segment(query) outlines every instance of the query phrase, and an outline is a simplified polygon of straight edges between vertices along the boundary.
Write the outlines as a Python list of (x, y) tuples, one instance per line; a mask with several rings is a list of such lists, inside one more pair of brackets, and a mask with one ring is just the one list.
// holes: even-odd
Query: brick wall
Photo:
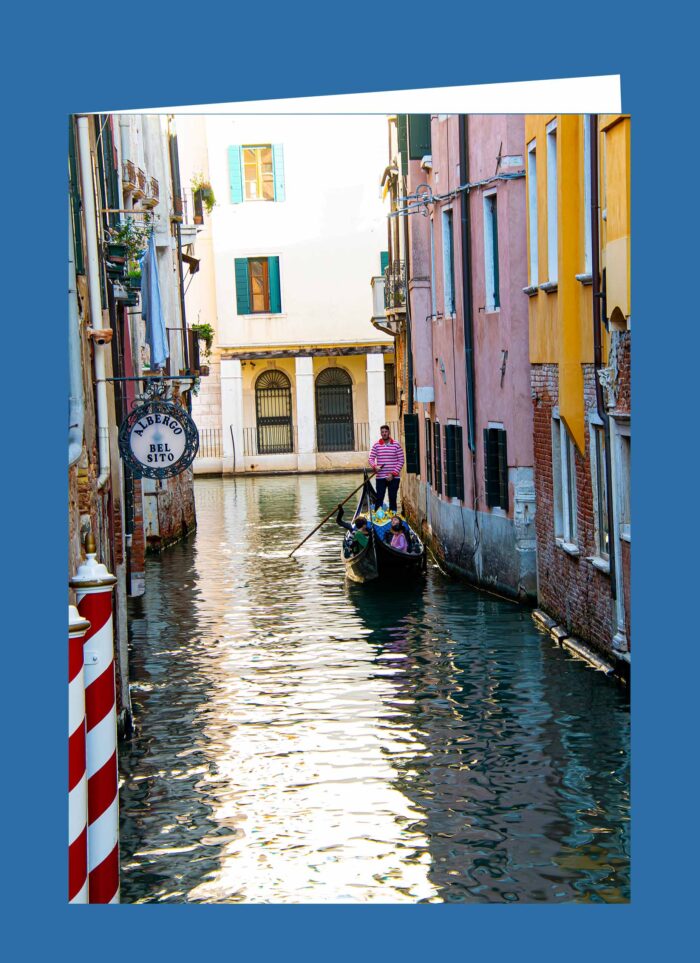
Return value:
[[(593, 496), (588, 431), (584, 455), (576, 452), (577, 518), (579, 557), (573, 557), (556, 544), (554, 526), (554, 498), (552, 452), (552, 411), (558, 403), (558, 366), (553, 364), (531, 366), (531, 382), (534, 416), (537, 561), (538, 569), (538, 592), (540, 605), (573, 635), (590, 643), (603, 652), (611, 653), (614, 611), (609, 575), (596, 569), (587, 558), (596, 554)], [(595, 410), (595, 390), (592, 365), (583, 365), (585, 406), (587, 415)]]

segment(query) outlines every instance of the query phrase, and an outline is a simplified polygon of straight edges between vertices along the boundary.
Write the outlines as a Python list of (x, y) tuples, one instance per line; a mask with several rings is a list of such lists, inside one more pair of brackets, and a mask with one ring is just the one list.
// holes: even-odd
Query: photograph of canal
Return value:
[(399, 904), (630, 903), (631, 464), (631, 120), (613, 96), (609, 113), (394, 113), (174, 112), (77, 114), (69, 117), (69, 544), (68, 903)]
[(146, 564), (150, 591), (129, 604), (134, 732), (121, 751), (121, 898), (123, 902), (405, 903), (424, 902), (623, 902), (629, 900), (629, 702), (626, 688), (553, 642), (532, 620), (530, 609), (473, 589), (430, 565), (424, 582), (412, 591), (345, 582), (338, 552), (339, 528), (329, 523), (290, 560), (288, 550), (356, 484), (357, 474), (196, 480), (197, 533)]

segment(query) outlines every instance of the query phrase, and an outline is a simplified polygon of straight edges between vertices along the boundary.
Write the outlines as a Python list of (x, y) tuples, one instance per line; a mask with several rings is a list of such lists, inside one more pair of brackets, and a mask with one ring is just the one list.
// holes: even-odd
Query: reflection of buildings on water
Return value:
[(609, 776), (624, 751), (625, 740), (612, 733), (600, 756), (592, 751), (591, 712), (609, 718), (622, 699), (617, 688), (562, 655), (542, 648), (527, 611), (437, 580), (428, 583), (421, 622), (404, 621), (402, 680), (396, 701), (424, 749), (412, 757), (396, 758), (397, 786), (423, 813), (418, 825), (429, 840), (431, 863), (429, 877), (441, 899), (448, 901), (569, 901), (582, 898), (624, 900), (629, 870), (624, 843), (615, 834), (612, 845), (621, 875), (611, 884), (607, 879), (613, 860), (594, 868), (602, 846), (597, 841), (624, 823), (626, 815), (606, 803), (620, 794), (619, 777)]

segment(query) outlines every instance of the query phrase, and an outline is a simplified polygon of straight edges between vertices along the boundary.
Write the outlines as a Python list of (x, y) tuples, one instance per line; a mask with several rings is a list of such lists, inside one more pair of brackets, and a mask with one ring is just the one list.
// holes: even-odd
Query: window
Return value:
[(435, 480), (435, 489), (438, 494), (442, 493), (442, 465), (441, 442), (441, 425), (437, 422), (433, 425), (434, 433), (434, 458)]
[(431, 114), (419, 114), (417, 115), (408, 115), (408, 125), (409, 159), (422, 160), (423, 157), (431, 154)]
[(431, 282), (431, 313), (433, 320), (437, 315), (437, 300), (436, 289), (435, 266), (435, 249), (434, 226), (434, 221), (431, 216), (430, 223), (430, 250)]
[(537, 286), (539, 282), (538, 253), (538, 201), (537, 178), (536, 144), (533, 140), (528, 147), (527, 164), (528, 210), (529, 234), (529, 282), (531, 286)]
[(464, 500), (463, 450), (462, 435), (462, 429), (460, 425), (454, 424), (448, 424), (445, 428), (446, 462), (446, 496)]
[(405, 461), (407, 473), (416, 474), (420, 473), (419, 429), (418, 426), (418, 414), (412, 413), (405, 413), (403, 417), (403, 422), (405, 446)]
[(385, 377), (385, 405), (396, 405), (395, 365), (395, 363), (385, 363), (384, 371)]
[(231, 204), (253, 201), (283, 201), (285, 197), (283, 144), (268, 145), (236, 145), (228, 148), (229, 167), (230, 195)]
[(619, 469), (618, 486), (620, 538), (631, 541), (630, 483), (631, 473), (631, 436), (627, 434), (619, 434)]
[(433, 476), (432, 467), (432, 427), (430, 419), (426, 417), (425, 422), (425, 441), (426, 463), (426, 480), (428, 485), (432, 485)]
[(501, 427), (487, 427), (484, 431), (485, 479), (486, 503), (489, 508), (497, 507), (507, 511), (509, 503), (508, 491), (507, 432)]
[(447, 210), (442, 212), (443, 271), (444, 295), (444, 314), (448, 316), (454, 314), (454, 287), (453, 220), (452, 210)]
[(551, 285), (558, 282), (558, 195), (557, 172), (557, 139), (556, 122), (552, 122), (547, 128), (547, 227), (548, 249), (548, 280)]
[(289, 379), (283, 372), (276, 370), (263, 372), (257, 380), (255, 388), (256, 404), (257, 450), (258, 455), (269, 454), (288, 453), (293, 451), (292, 410), (291, 388)]
[(591, 442), (591, 469), (594, 509), (594, 520), (596, 555), (605, 560), (609, 560), (609, 536), (607, 502), (606, 455), (606, 442), (604, 426), (597, 424), (591, 424), (590, 438)]
[(493, 192), (483, 196), (484, 228), (484, 257), (486, 300), (486, 311), (494, 311), (500, 307), (499, 283), (498, 244), (497, 204), (497, 194)]
[(555, 537), (570, 547), (575, 548), (577, 539), (577, 498), (575, 468), (575, 447), (563, 423), (557, 415), (552, 420), (553, 483), (554, 495), (554, 519)]
[(352, 381), (348, 373), (337, 367), (330, 367), (321, 371), (316, 379), (315, 388), (317, 430), (317, 448), (319, 452), (340, 451), (354, 451), (354, 437)]
[(583, 173), (584, 177), (584, 275), (590, 275), (592, 270), (592, 227), (591, 190), (591, 153), (590, 130), (590, 116), (585, 114), (583, 118), (584, 132), (584, 144), (583, 159), (584, 169)]
[(279, 257), (235, 258), (235, 276), (237, 308), (238, 315), (257, 314), (281, 314)]

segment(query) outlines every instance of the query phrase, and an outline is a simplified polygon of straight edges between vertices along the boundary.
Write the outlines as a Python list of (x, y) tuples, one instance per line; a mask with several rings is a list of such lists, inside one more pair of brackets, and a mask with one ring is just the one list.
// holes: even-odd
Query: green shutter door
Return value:
[(381, 251), (380, 254), (380, 274), (383, 275), (389, 263), (389, 251)]
[(409, 158), (420, 160), (425, 156), (431, 154), (431, 115), (427, 114), (421, 114), (417, 115), (408, 115)]
[(463, 462), (462, 439), (462, 430), (461, 426), (450, 424), (445, 427), (446, 456), (446, 496), (455, 497), (461, 500), (464, 499)]
[(268, 257), (268, 269), (270, 296), (270, 313), (275, 314), (281, 313), (281, 301), (280, 280), (279, 257)]
[(243, 202), (243, 188), (242, 171), (241, 150), (240, 146), (229, 146), (228, 151), (230, 192), (230, 202), (235, 204)]
[(274, 197), (275, 201), (285, 201), (284, 160), (283, 144), (274, 144), (272, 148), (273, 152), (274, 190)]
[(442, 494), (442, 464), (441, 441), (441, 428), (440, 424), (436, 422), (433, 427), (434, 429), (434, 462), (435, 484), (435, 489), (438, 494)]
[(408, 473), (415, 474), (420, 474), (419, 442), (418, 425), (418, 415), (408, 413), (404, 415), (404, 433), (406, 449), (406, 469)]
[(508, 494), (508, 474), (507, 451), (507, 434), (505, 430), (498, 431), (498, 451), (499, 473), (499, 495), (500, 507), (508, 512), (509, 501)]
[(235, 279), (236, 293), (237, 311), (239, 315), (250, 314), (250, 301), (248, 271), (248, 258), (235, 258)]
[(401, 157), (402, 165), (402, 169), (401, 173), (405, 175), (408, 173), (408, 147), (407, 124), (407, 115), (398, 115), (397, 121), (398, 135), (398, 146)]

